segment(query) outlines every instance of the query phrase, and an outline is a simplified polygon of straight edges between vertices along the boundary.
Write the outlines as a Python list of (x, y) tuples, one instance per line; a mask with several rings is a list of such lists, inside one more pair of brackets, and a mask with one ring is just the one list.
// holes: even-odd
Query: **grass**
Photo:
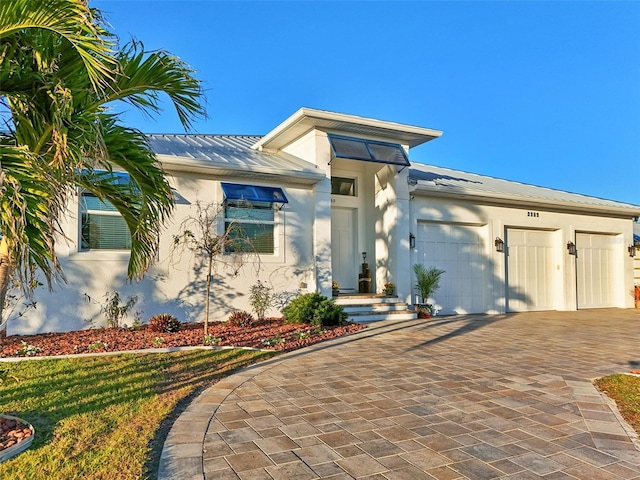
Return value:
[(640, 434), (640, 377), (631, 375), (621, 374), (615, 374), (598, 379), (595, 383), (597, 387), (611, 398), (615, 400), (619, 411), (625, 420)]
[(28, 450), (0, 465), (0, 478), (115, 480), (152, 478), (156, 469), (162, 442), (163, 421), (170, 417), (180, 403), (201, 388), (239, 368), (274, 355), (270, 352), (232, 349), (228, 350), (201, 350), (160, 354), (124, 354), (100, 357), (42, 360), (0, 364), (0, 412), (17, 416), (31, 423), (37, 431), (34, 442)]

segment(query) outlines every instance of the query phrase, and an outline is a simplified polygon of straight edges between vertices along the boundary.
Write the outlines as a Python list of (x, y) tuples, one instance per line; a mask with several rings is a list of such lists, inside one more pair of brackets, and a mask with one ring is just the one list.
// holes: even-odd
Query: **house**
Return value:
[(127, 284), (128, 238), (117, 213), (79, 192), (63, 224), (67, 240), (59, 242), (58, 253), (68, 281), (51, 292), (37, 291), (37, 308), (19, 321), (9, 323), (9, 334), (72, 330), (88, 326), (83, 319), (96, 318), (98, 306), (84, 295), (100, 300), (107, 291), (117, 290), (123, 298), (137, 293), (144, 320), (157, 313), (172, 313), (185, 322), (202, 319), (205, 277), (186, 252), (182, 258), (172, 251), (172, 240), (184, 218), (196, 213), (198, 203), (214, 203), (224, 208), (227, 219), (241, 223), (253, 240), (260, 257), (234, 274), (234, 269), (217, 268), (213, 276), (211, 319), (225, 319), (233, 309), (249, 309), (248, 289), (258, 279), (269, 283), (280, 296), (318, 290), (329, 297), (333, 281), (339, 282), (341, 294), (359, 291), (362, 259), (371, 268), (371, 281), (363, 286), (379, 293), (387, 281), (395, 282), (398, 298), (411, 304), (417, 300), (411, 265), (419, 263), (445, 269), (440, 288), (432, 300), (443, 314), (484, 313), (612, 307), (631, 308), (635, 265), (628, 246), (633, 245), (633, 219), (640, 216), (638, 206), (411, 162), (410, 148), (438, 139), (442, 131), (332, 112), (302, 108), (264, 136), (220, 135), (149, 135), (149, 141), (169, 176), (177, 198), (174, 217), (161, 238), (158, 261), (140, 284)]

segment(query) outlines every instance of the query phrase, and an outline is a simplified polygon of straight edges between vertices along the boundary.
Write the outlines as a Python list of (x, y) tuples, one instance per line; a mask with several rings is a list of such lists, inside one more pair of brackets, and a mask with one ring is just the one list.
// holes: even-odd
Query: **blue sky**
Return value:
[[(428, 1), (414, 2), (392, 1), (292, 1), (131, 1), (103, 0), (90, 3), (104, 11), (114, 30), (123, 41), (133, 36), (149, 49), (167, 49), (194, 67), (206, 90), (208, 119), (196, 123), (196, 133), (265, 134), (302, 106), (444, 130), (443, 136), (411, 151), (411, 160), (640, 205), (640, 2), (520, 1)], [(133, 112), (126, 112), (124, 121), (149, 133), (181, 133), (177, 117), (169, 110), (153, 122)]]

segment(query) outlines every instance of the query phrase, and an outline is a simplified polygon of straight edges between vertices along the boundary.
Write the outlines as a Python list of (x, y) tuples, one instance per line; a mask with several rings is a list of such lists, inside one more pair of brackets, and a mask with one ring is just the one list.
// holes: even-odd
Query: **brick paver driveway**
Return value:
[(607, 401), (592, 385), (589, 379), (615, 372), (624, 372), (640, 365), (640, 310), (609, 310), (547, 312), (491, 316), (437, 317), (428, 321), (380, 322), (359, 334), (286, 355), (228, 378), (203, 393), (176, 422), (167, 439), (160, 467), (160, 479), (311, 479), (315, 478), (420, 479), (490, 478), (607, 479), (640, 478), (640, 454), (627, 427), (620, 422)]

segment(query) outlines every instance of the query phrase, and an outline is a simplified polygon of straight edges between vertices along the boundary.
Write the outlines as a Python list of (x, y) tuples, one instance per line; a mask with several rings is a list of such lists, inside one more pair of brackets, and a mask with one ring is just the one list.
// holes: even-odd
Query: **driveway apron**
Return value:
[(175, 422), (166, 440), (160, 463), (159, 479), (205, 479), (430, 479), (640, 479), (640, 445), (634, 432), (620, 418), (614, 405), (596, 390), (591, 380), (607, 374), (625, 372), (640, 366), (640, 310), (605, 309), (601, 310), (437, 317), (427, 320), (376, 322), (360, 333), (287, 354), (239, 372), (204, 391)]

